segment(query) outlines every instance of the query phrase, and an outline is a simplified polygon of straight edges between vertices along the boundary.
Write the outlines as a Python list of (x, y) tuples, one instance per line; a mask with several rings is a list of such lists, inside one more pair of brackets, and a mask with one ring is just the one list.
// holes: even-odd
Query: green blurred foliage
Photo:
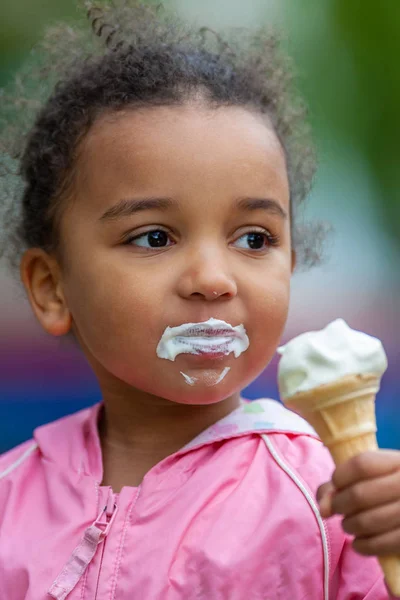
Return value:
[(46, 26), (60, 19), (73, 19), (77, 17), (76, 3), (72, 0), (3, 0), (0, 4), (0, 85), (4, 85), (9, 79), (13, 73), (26, 58), (31, 48), (40, 38)]
[[(318, 138), (323, 139), (325, 149), (338, 147), (337, 141), (346, 144), (365, 158), (376, 183), (376, 200), (387, 229), (400, 244), (400, 201), (399, 197), (400, 179), (400, 120), (397, 112), (400, 102), (400, 0), (383, 0), (379, 3), (367, 0), (282, 0), (289, 40), (289, 47), (300, 75), (301, 87), (311, 110), (311, 120)], [(59, 19), (75, 19), (77, 13), (75, 0), (3, 0), (0, 7), (0, 53), (1, 59), (0, 84), (7, 82), (41, 35), (45, 26)], [(266, 4), (266, 23), (269, 18)], [(165, 0), (166, 7), (171, 3)]]
[(400, 2), (395, 0), (378, 3), (367, 0), (352, 2), (341, 0), (335, 4), (334, 16), (338, 32), (346, 44), (353, 60), (357, 89), (352, 108), (354, 119), (354, 128), (351, 132), (364, 149), (378, 178), (381, 190), (382, 200), (387, 210), (387, 223), (400, 241), (400, 173), (399, 169), (400, 157), (400, 121), (399, 116), (400, 94)]
[(310, 106), (311, 118), (318, 137), (324, 137), (322, 145), (326, 149), (338, 147), (338, 140), (363, 157), (376, 184), (375, 198), (378, 205), (378, 212), (388, 232), (400, 243), (400, 168), (400, 121), (399, 116), (400, 94), (400, 3), (396, 0), (387, 0), (377, 3), (370, 0), (303, 0), (297, 4), (294, 0), (287, 0), (285, 4), (287, 25), (290, 37), (289, 48), (300, 71), (303, 92)]

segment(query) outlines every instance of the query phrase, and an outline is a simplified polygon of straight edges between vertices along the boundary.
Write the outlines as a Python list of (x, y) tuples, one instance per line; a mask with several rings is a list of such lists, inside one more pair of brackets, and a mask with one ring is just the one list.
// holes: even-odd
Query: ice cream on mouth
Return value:
[(195, 323), (188, 323), (175, 327), (167, 327), (164, 332), (157, 347), (156, 352), (158, 357), (172, 361), (180, 354), (209, 355), (217, 354), (226, 355), (233, 353), (236, 358), (246, 350), (249, 346), (249, 339), (242, 324), (233, 326), (222, 320), (211, 318), (207, 321)]
[[(375, 406), (375, 399), (380, 387), (380, 380), (387, 367), (387, 358), (380, 340), (359, 331), (352, 330), (343, 319), (337, 319), (321, 331), (313, 331), (300, 335), (278, 350), (282, 356), (278, 369), (278, 381), (281, 398), (286, 406), (299, 414), (310, 423), (330, 452), (336, 466), (363, 452), (377, 450)], [(389, 588), (396, 597), (400, 595), (400, 555), (386, 555), (378, 557)]]

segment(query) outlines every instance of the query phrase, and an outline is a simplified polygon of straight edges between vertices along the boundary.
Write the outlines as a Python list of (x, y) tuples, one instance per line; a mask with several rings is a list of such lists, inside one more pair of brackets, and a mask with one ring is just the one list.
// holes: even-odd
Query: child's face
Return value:
[[(75, 197), (63, 217), (61, 231), (68, 267), (62, 275), (62, 285), (75, 333), (102, 384), (132, 388), (180, 403), (213, 403), (236, 393), (256, 377), (271, 359), (279, 342), (287, 316), (293, 259), (290, 240), (289, 189), (284, 154), (276, 136), (263, 118), (243, 108), (232, 107), (213, 109), (190, 105), (129, 111), (99, 119), (82, 144), (78, 159)], [(180, 353), (174, 362), (156, 357), (156, 348), (166, 327), (207, 320), (213, 317), (235, 325), (243, 324), (250, 339), (250, 347), (236, 359), (233, 354), (215, 359)], [(101, 217), (123, 200), (136, 202), (151, 198), (169, 199), (169, 204), (136, 210), (127, 215), (111, 218)], [(274, 200), (278, 209), (238, 207), (238, 201), (245, 198)], [(270, 247), (262, 231), (280, 237), (279, 245)], [(227, 366), (231, 368), (221, 382), (216, 383)], [(182, 373), (197, 383), (190, 386)]]

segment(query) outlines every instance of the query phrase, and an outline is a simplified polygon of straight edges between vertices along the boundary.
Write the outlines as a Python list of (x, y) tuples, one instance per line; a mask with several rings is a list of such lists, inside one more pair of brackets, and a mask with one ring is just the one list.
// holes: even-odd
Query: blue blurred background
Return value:
[[(400, 169), (400, 121), (398, 112), (400, 104), (400, 3), (389, 0), (377, 4), (369, 0), (363, 2), (294, 0), (201, 0), (166, 0), (164, 4), (178, 10), (180, 14), (198, 24), (215, 27), (234, 26), (279, 25), (287, 35), (286, 45), (296, 64), (300, 88), (309, 106), (320, 166), (306, 215), (332, 222), (336, 231), (329, 249), (330, 259), (326, 264), (307, 273), (297, 273), (293, 280), (291, 311), (283, 341), (306, 330), (319, 329), (338, 316), (343, 317), (350, 325), (382, 339), (389, 358), (389, 368), (384, 377), (377, 404), (378, 436), (381, 446), (400, 449), (400, 419), (397, 402), (399, 385), (400, 289)], [(45, 336), (36, 324), (21, 288), (16, 285), (4, 265), (0, 265), (0, 453), (30, 437), (35, 427), (100, 400), (100, 390), (83, 357), (76, 348)], [(3, 86), (12, 79), (47, 25), (60, 18), (77, 19), (75, 0), (3, 0), (0, 7), (0, 82)], [(246, 397), (277, 396), (275, 358), (264, 373), (245, 392)]]

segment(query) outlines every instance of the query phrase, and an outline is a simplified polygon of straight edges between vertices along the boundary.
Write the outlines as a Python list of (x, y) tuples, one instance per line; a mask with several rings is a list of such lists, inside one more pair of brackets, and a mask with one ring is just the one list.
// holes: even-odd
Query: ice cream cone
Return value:
[[(380, 378), (373, 374), (348, 375), (331, 383), (318, 386), (308, 391), (297, 393), (284, 400), (285, 405), (308, 421), (315, 430), (324, 444), (329, 449), (336, 466), (361, 453), (378, 448), (376, 437), (375, 398), (380, 386)], [(379, 561), (383, 570), (387, 584), (394, 595), (400, 596), (400, 556), (380, 556)]]
[(349, 375), (329, 384), (321, 385), (308, 391), (297, 393), (284, 401), (286, 406), (300, 415), (310, 423), (332, 455), (335, 464), (339, 464), (364, 451), (377, 449), (376, 435), (375, 398), (380, 386), (380, 380), (374, 375)]

